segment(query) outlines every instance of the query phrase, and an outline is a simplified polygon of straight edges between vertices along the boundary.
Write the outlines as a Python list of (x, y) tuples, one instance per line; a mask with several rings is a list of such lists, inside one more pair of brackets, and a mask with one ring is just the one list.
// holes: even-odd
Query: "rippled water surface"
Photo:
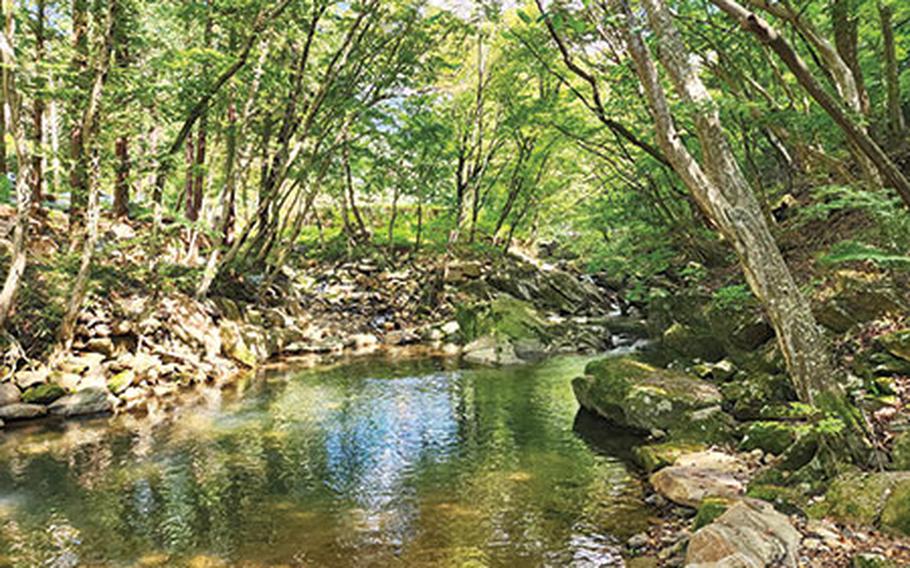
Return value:
[(400, 361), (366, 360), (328, 369), (277, 373), (242, 384), (233, 392), (210, 391), (205, 402), (184, 408), (170, 419), (124, 417), (65, 424), (48, 424), (0, 433), (0, 566), (616, 566), (616, 542), (644, 528), (647, 514), (641, 502), (641, 487), (623, 456), (631, 442), (577, 411), (569, 380), (581, 371), (586, 360), (565, 357), (527, 368), (504, 370), (462, 370), (443, 360)]

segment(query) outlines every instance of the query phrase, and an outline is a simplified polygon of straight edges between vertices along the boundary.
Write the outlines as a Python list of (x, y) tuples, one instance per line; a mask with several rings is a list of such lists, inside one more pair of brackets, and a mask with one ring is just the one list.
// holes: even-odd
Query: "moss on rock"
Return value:
[(699, 437), (706, 436), (715, 442), (719, 436), (729, 434), (729, 418), (720, 411), (720, 392), (712, 385), (681, 372), (657, 368), (631, 358), (608, 358), (592, 362), (586, 368), (585, 375), (573, 380), (573, 389), (581, 406), (619, 425), (646, 431), (659, 430), (667, 432), (675, 439), (694, 439), (702, 441)]
[(41, 404), (46, 405), (53, 402), (66, 394), (65, 390), (57, 384), (48, 383), (32, 387), (23, 392), (21, 396), (21, 402), (29, 404)]
[(711, 497), (702, 501), (693, 520), (692, 526), (692, 530), (695, 531), (711, 523), (726, 512), (731, 505), (736, 502), (734, 500), (716, 497)]
[(680, 442), (665, 442), (667, 443), (645, 445), (634, 448), (633, 455), (637, 464), (644, 469), (647, 473), (651, 473), (659, 469), (673, 464), (681, 455), (703, 451), (707, 448), (704, 444)]
[(740, 444), (740, 449), (746, 451), (758, 449), (777, 455), (783, 453), (789, 446), (795, 442), (798, 436), (797, 428), (788, 423), (769, 421), (750, 422), (744, 429), (744, 436)]

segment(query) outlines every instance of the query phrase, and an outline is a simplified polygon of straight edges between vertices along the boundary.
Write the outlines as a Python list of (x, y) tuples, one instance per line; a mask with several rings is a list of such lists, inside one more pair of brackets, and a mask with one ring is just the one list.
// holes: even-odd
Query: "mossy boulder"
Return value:
[(723, 407), (739, 420), (753, 420), (762, 418), (764, 409), (769, 406), (788, 402), (796, 399), (796, 395), (787, 377), (765, 373), (755, 373), (743, 379), (736, 380), (723, 384), (720, 388), (723, 395)]
[(724, 358), (727, 353), (722, 341), (708, 331), (675, 322), (662, 333), (661, 340), (661, 346), (673, 359), (688, 360), (701, 359), (707, 361), (715, 362)]
[(892, 457), (892, 469), (899, 470), (910, 470), (910, 432), (903, 432), (896, 437), (893, 444)]
[(748, 424), (743, 430), (744, 436), (740, 444), (740, 449), (746, 451), (758, 449), (777, 455), (783, 453), (789, 446), (795, 442), (798, 436), (797, 428), (788, 423), (771, 421), (756, 421)]
[(906, 361), (910, 361), (910, 329), (906, 329), (882, 335), (879, 339), (880, 344), (892, 355)]
[(824, 500), (812, 506), (809, 511), (812, 516), (821, 517), (826, 516), (846, 524), (873, 526), (910, 534), (910, 472), (884, 472), (868, 473), (852, 470), (841, 474), (831, 483)]
[(898, 568), (896, 563), (882, 555), (871, 553), (860, 553), (852, 558), (850, 566), (852, 568)]
[(730, 434), (730, 419), (720, 409), (721, 394), (715, 386), (685, 373), (654, 367), (631, 357), (602, 359), (589, 363), (583, 376), (572, 381), (575, 395), (582, 407), (599, 415), (620, 426), (646, 431), (662, 430), (676, 440), (715, 441), (718, 437)]
[(871, 321), (889, 313), (900, 313), (906, 310), (906, 298), (898, 291), (884, 274), (845, 270), (837, 272), (829, 284), (818, 291), (813, 301), (813, 310), (819, 323), (836, 333), (843, 333), (858, 324)]
[(637, 464), (649, 474), (661, 468), (674, 464), (679, 457), (686, 454), (704, 451), (706, 448), (705, 444), (681, 442), (665, 442), (667, 443), (645, 445), (634, 448), (633, 455)]
[(23, 392), (21, 398), (21, 402), (29, 404), (41, 404), (46, 405), (53, 402), (66, 394), (65, 390), (58, 385), (49, 383), (32, 387)]
[(469, 308), (460, 308), (458, 315), (458, 323), (463, 335), (463, 339), (468, 341), (464, 351), (466, 360), (479, 364), (508, 365), (537, 360), (543, 357), (548, 351), (548, 345), (552, 338), (545, 320), (531, 303), (515, 298), (507, 294), (500, 294), (492, 302), (479, 304)]
[(892, 490), (884, 506), (880, 519), (880, 524), (883, 529), (905, 535), (910, 535), (910, 476), (907, 476), (896, 484)]

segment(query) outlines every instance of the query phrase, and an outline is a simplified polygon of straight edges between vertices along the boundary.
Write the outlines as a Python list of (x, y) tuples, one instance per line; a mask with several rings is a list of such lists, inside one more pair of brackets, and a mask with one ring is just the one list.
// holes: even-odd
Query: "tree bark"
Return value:
[[(74, 249), (82, 236), (85, 226), (85, 214), (88, 200), (87, 171), (89, 166), (85, 150), (85, 134), (82, 129), (82, 121), (74, 120), (70, 135), (70, 203), (69, 210), (70, 248)], [(73, 116), (81, 116), (86, 105), (86, 90), (85, 79), (89, 64), (88, 18), (88, 0), (73, 0), (71, 13), (72, 21), (72, 36), (73, 54), (70, 64), (70, 69), (77, 82), (73, 98), (71, 112)]]
[(45, 0), (38, 0), (35, 9), (35, 49), (36, 81), (36, 90), (33, 96), (33, 109), (32, 113), (33, 133), (33, 143), (31, 175), (30, 183), (32, 193), (31, 202), (33, 209), (40, 209), (44, 198), (43, 159), (43, 123), (45, 110), (44, 91), (44, 77), (42, 69), (46, 55), (45, 40)]
[(88, 218), (78, 272), (70, 294), (68, 305), (58, 333), (58, 345), (52, 359), (69, 350), (72, 346), (77, 318), (87, 293), (91, 265), (98, 236), (98, 223), (100, 215), (100, 150), (97, 139), (103, 91), (109, 72), (114, 43), (114, 24), (119, 12), (119, 4), (117, 0), (109, 0), (108, 12), (103, 44), (97, 56), (89, 97), (81, 118), (80, 127), (83, 137), (84, 148), (90, 156), (90, 162), (86, 177), (87, 189), (87, 208)]
[(738, 21), (742, 27), (753, 34), (764, 44), (769, 46), (784, 62), (807, 92), (828, 114), (843, 131), (850, 142), (854, 144), (872, 161), (884, 180), (899, 194), (906, 206), (910, 209), (910, 182), (881, 148), (868, 134), (864, 129), (851, 118), (844, 109), (814, 78), (803, 60), (777, 31), (758, 15), (749, 11), (733, 0), (710, 0), (719, 8)]
[(130, 188), (130, 170), (129, 137), (125, 134), (118, 137), (115, 143), (115, 152), (117, 161), (116, 166), (114, 196), (113, 213), (116, 218), (123, 218), (128, 217), (129, 210)]
[(0, 293), (0, 329), (4, 329), (9, 317), (27, 262), (28, 221), (30, 206), (31, 191), (28, 183), (30, 159), (28, 155), (24, 128), (20, 120), (21, 99), (16, 86), (16, 63), (14, 54), (15, 34), (14, 0), (3, 0), (3, 22), (5, 39), (10, 51), (2, 50), (2, 64), (3, 120), (8, 126), (8, 132), (11, 136), (19, 167), (16, 178), (16, 193), (17, 209), (15, 221), (10, 266)]
[(889, 134), (893, 141), (900, 141), (906, 128), (906, 123), (901, 104), (899, 74), (895, 43), (893, 24), (893, 9), (883, 0), (879, 0), (878, 5), (884, 48), (885, 78), (887, 90), (887, 110)]
[[(705, 165), (700, 164), (684, 145), (678, 132), (656, 66), (644, 41), (638, 20), (624, 0), (611, 0), (625, 16), (624, 34), (655, 123), (660, 146), (698, 203), (734, 248), (750, 288), (761, 303), (773, 326), (793, 384), (801, 400), (841, 414), (846, 405), (844, 393), (838, 381), (829, 349), (806, 300), (797, 286), (771, 234), (757, 201), (739, 167), (722, 126), (718, 109), (701, 79), (697, 69), (672, 22), (669, 12), (662, 0), (643, 0), (649, 20), (659, 43), (661, 59), (675, 89), (687, 104), (699, 110), (692, 116)], [(851, 431), (860, 427), (854, 421), (847, 424)]]
[(856, 11), (858, 7), (853, 0), (833, 0), (831, 8), (831, 14), (835, 39), (835, 45), (838, 53), (851, 71), (859, 100), (860, 108), (863, 115), (868, 115), (870, 111), (870, 102), (858, 56), (858, 15)]

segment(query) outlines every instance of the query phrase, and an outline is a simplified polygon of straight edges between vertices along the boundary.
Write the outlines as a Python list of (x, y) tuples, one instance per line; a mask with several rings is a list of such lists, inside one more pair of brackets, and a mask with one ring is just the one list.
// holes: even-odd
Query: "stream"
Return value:
[(100, 418), (71, 422), (45, 422), (0, 433), (0, 567), (150, 566), (620, 566), (619, 547), (626, 538), (646, 528), (649, 512), (643, 501), (643, 485), (628, 461), (634, 439), (579, 411), (570, 384), (590, 358), (568, 356), (521, 368), (471, 369), (449, 359), (391, 360), (382, 357), (354, 360), (327, 368), (274, 371), (223, 390), (212, 388), (198, 402), (162, 416)]

